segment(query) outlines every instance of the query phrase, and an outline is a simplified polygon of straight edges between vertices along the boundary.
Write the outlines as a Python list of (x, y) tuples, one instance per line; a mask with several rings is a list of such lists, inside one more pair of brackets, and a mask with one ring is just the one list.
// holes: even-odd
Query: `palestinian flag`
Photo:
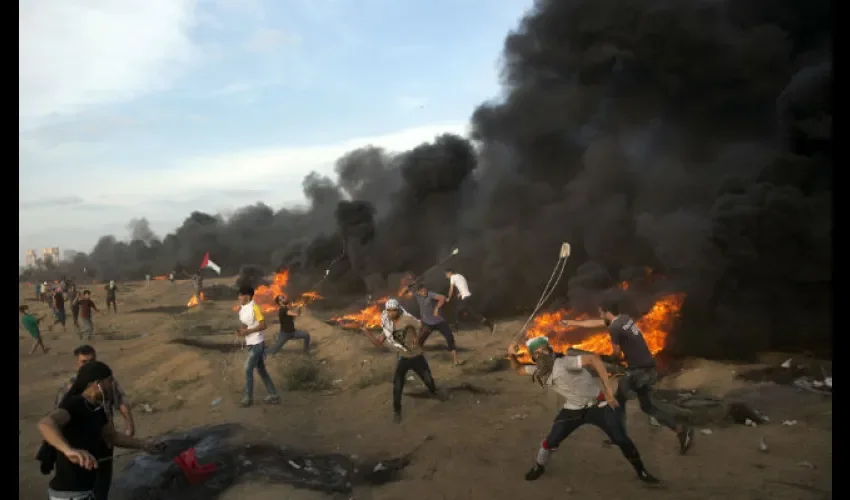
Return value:
[(201, 264), (199, 269), (204, 269), (208, 268), (211, 269), (220, 275), (221, 273), (221, 268), (209, 258), (209, 251), (204, 256)]

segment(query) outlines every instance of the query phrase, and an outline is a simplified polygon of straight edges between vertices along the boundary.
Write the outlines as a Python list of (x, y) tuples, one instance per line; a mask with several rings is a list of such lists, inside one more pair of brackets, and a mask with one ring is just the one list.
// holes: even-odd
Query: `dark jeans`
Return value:
[(472, 296), (462, 299), (460, 298), (456, 299), (456, 307), (455, 311), (456, 316), (455, 321), (457, 325), (463, 320), (467, 320), (479, 323), (486, 323), (488, 322), (486, 318), (475, 310), (472, 304)]
[[(94, 491), (95, 500), (107, 500), (108, 498), (110, 488), (113, 474), (113, 459), (100, 461), (98, 463), (98, 467), (96, 471), (96, 477)], [(107, 456), (112, 457), (112, 452)]]
[(543, 450), (550, 451), (556, 450), (562, 441), (568, 437), (571, 433), (583, 425), (590, 424), (600, 428), (608, 437), (611, 442), (619, 447), (623, 455), (633, 464), (640, 459), (638, 451), (626, 432), (625, 423), (620, 414), (621, 410), (615, 410), (610, 407), (592, 407), (580, 410), (574, 410), (562, 409), (558, 414), (549, 434), (543, 442), (541, 446)]
[(423, 322), (417, 343), (422, 347), (424, 347), (425, 343), (435, 329), (440, 332), (447, 342), (448, 351), (456, 351), (456, 346), (454, 336), (452, 331), (447, 322), (443, 321), (435, 325), (428, 325)]
[(423, 354), (409, 357), (398, 356), (395, 370), (393, 378), (393, 409), (395, 413), (401, 412), (401, 402), (404, 385), (408, 371), (413, 370), (426, 386), (430, 393), (436, 394), (436, 386), (428, 364)]
[(264, 343), (248, 346), (248, 355), (244, 366), (246, 379), (242, 398), (248, 401), (253, 401), (253, 384), (254, 382), (253, 373), (255, 369), (265, 385), (269, 395), (277, 395), (277, 392), (269, 374), (266, 369), (264, 359), (265, 352)]
[(675, 431), (678, 424), (673, 416), (658, 408), (653, 401), (651, 393), (652, 389), (658, 378), (655, 368), (638, 368), (628, 370), (620, 379), (615, 396), (620, 406), (619, 410), (622, 415), (623, 421), (625, 426), (626, 410), (626, 403), (630, 392), (636, 393), (641, 410), (645, 413), (653, 417), (661, 424)]
[(304, 340), (304, 352), (308, 352), (310, 344), (311, 338), (307, 332), (297, 330), (292, 332), (285, 332), (281, 331), (275, 344), (266, 351), (266, 354), (273, 355), (280, 351), (289, 340)]
[(114, 298), (108, 298), (107, 297), (106, 302), (107, 311), (109, 311), (111, 305), (113, 311), (117, 313), (117, 308), (116, 299)]

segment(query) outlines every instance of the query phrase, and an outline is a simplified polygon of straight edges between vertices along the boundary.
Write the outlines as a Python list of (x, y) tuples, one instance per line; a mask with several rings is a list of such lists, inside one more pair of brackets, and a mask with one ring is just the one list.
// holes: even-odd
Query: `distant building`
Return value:
[(73, 261), (75, 258), (79, 253), (78, 251), (70, 249), (67, 249), (62, 252), (63, 256), (63, 260), (67, 262)]
[(38, 257), (36, 249), (27, 249), (25, 252), (25, 265), (29, 267), (35, 266), (37, 262)]
[(60, 249), (57, 247), (50, 248), (42, 248), (42, 261), (47, 261), (48, 259), (57, 264), (61, 260), (60, 253)]

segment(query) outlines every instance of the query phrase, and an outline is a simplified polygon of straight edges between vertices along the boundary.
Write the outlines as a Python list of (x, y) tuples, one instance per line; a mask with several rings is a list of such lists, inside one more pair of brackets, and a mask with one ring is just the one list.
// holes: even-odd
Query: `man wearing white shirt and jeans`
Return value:
[(259, 306), (253, 301), (254, 291), (252, 287), (242, 286), (239, 290), (239, 302), (241, 306), (239, 313), (239, 319), (243, 326), (236, 332), (237, 336), (243, 338), (248, 349), (248, 356), (245, 363), (245, 375), (246, 379), (242, 399), (239, 406), (244, 407), (250, 407), (253, 401), (253, 371), (256, 369), (264, 383), (269, 395), (263, 400), (268, 404), (278, 404), (280, 400), (273, 383), (266, 369), (264, 359), (265, 351), (263, 331), (267, 328), (264, 316)]
[(447, 269), (445, 274), (450, 284), (449, 290), (447, 294), (447, 302), (450, 302), (456, 291), (457, 299), (455, 309), (456, 323), (455, 327), (457, 330), (461, 317), (465, 314), (471, 319), (487, 326), (492, 334), (494, 330), (494, 324), (477, 312), (471, 305), (471, 293), (466, 278), (462, 275), (455, 272), (451, 269)]

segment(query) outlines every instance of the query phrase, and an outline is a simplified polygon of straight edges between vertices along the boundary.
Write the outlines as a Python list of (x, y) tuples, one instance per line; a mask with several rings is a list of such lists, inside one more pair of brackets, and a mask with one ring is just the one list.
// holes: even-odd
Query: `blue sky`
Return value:
[(334, 160), (346, 151), (369, 143), (401, 151), (443, 132), (466, 133), (471, 112), (481, 102), (499, 95), (498, 62), (505, 36), (531, 4), (531, 0), (29, 0), (20, 3), (19, 96), (19, 254), (22, 262), (25, 248), (59, 247), (88, 251), (103, 233), (125, 238), (129, 219), (146, 216), (161, 236), (178, 226), (191, 210), (223, 212), (261, 200), (276, 207), (302, 203), (301, 180), (312, 169), (332, 176)]

